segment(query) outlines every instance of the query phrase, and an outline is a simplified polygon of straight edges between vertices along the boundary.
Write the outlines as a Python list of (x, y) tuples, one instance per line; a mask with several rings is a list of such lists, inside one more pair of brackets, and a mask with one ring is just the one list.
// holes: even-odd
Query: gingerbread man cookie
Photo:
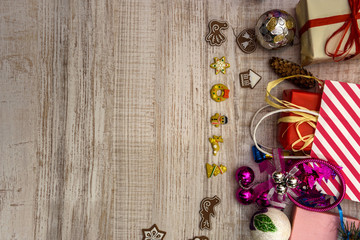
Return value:
[(219, 114), (219, 113), (214, 114), (216, 115), (211, 116), (210, 122), (212, 122), (210, 123), (216, 127), (220, 127), (218, 126), (226, 124), (228, 123), (228, 119), (227, 116)]

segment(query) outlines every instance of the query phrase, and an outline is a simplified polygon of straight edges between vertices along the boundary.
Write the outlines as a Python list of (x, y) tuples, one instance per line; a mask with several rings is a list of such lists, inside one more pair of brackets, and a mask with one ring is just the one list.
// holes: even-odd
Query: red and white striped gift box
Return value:
[[(322, 97), (318, 121), (316, 127), (314, 140), (311, 153), (311, 157), (327, 160), (335, 165), (341, 166), (346, 183), (346, 198), (351, 200), (360, 202), (360, 85), (348, 83), (326, 80)], [(321, 184), (322, 189), (329, 195), (338, 195), (339, 183), (335, 178)]]

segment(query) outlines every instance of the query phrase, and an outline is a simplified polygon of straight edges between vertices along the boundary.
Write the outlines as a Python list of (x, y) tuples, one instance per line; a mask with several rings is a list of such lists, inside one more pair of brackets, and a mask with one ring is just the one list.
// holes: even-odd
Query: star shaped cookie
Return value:
[(224, 56), (220, 59), (216, 57), (214, 59), (214, 63), (211, 64), (210, 67), (215, 69), (216, 71), (215, 70), (216, 75), (220, 72), (224, 74), (226, 73), (226, 68), (229, 68), (230, 66), (230, 64), (225, 62), (225, 56)]
[(142, 229), (143, 235), (143, 240), (162, 240), (166, 234), (166, 232), (159, 230), (156, 224), (153, 225), (153, 226), (148, 229)]

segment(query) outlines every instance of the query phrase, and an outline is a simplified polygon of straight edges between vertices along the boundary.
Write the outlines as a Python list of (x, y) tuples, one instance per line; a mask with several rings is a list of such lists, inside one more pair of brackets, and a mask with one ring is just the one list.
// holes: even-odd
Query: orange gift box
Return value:
[[(316, 93), (304, 91), (302, 90), (292, 89), (290, 90), (284, 90), (283, 95), (283, 100), (290, 102), (299, 106), (304, 107), (311, 110), (319, 111), (320, 107), (321, 99), (321, 93)], [(299, 139), (299, 137), (296, 131), (296, 123), (288, 123), (280, 122), (278, 128), (278, 140), (281, 144), (285, 150), (292, 150), (292, 144)], [(301, 135), (304, 136), (315, 133), (315, 129), (306, 123), (302, 123), (298, 128)], [(298, 142), (300, 143), (295, 144), (293, 148), (297, 150), (303, 146), (303, 142)], [(293, 113), (282, 113), (279, 117), (292, 116), (297, 116)], [(303, 150), (309, 152), (311, 149), (312, 143)]]

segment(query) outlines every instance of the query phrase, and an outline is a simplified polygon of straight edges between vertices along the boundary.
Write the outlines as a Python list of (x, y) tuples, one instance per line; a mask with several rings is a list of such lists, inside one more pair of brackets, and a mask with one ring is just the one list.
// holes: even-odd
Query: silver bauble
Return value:
[(285, 175), (281, 172), (274, 172), (272, 175), (272, 177), (274, 181), (274, 182), (278, 184), (283, 182), (285, 177)]
[(276, 192), (280, 195), (282, 195), (286, 193), (287, 192), (287, 188), (286, 185), (282, 184), (277, 184), (276, 187)]
[(286, 181), (286, 183), (287, 187), (291, 188), (295, 188), (297, 186), (298, 182), (297, 178), (293, 176), (289, 177), (288, 177)]
[(276, 49), (287, 45), (292, 43), (294, 39), (296, 29), (295, 28), (295, 21), (293, 17), (285, 11), (277, 9), (272, 10), (268, 11), (261, 15), (256, 24), (255, 29), (255, 33), (258, 43), (262, 46), (267, 49)]

